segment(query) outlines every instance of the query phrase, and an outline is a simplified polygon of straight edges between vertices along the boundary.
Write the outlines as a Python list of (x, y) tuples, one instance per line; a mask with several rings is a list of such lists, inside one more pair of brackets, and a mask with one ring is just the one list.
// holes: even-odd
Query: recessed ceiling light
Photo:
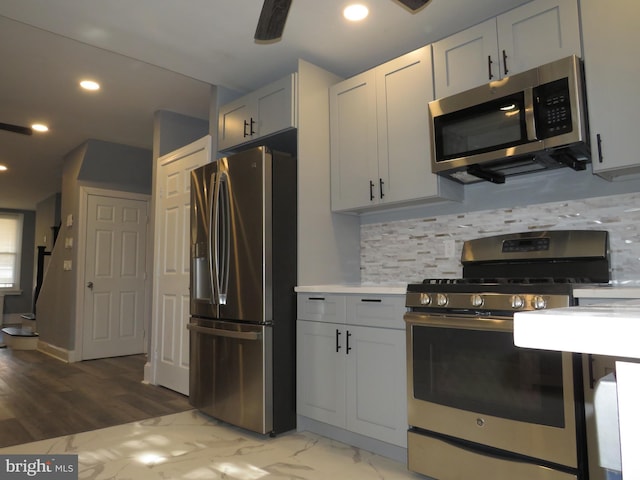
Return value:
[(34, 131), (41, 132), (47, 132), (49, 129), (47, 125), (41, 124), (34, 124), (30, 126)]
[(360, 4), (353, 4), (346, 7), (343, 12), (344, 17), (348, 20), (353, 21), (358, 21), (362, 20), (367, 17), (369, 12), (368, 8), (364, 5)]
[(0, 171), (7, 171), (8, 169), (5, 165), (1, 165), (0, 163)]
[(100, 84), (94, 81), (90, 80), (81, 80), (80, 85), (83, 89), (88, 90), (94, 91), (100, 89)]

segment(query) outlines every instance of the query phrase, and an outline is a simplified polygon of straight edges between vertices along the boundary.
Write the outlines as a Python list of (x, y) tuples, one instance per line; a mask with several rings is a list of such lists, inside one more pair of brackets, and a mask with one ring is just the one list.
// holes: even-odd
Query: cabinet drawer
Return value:
[(345, 297), (341, 295), (336, 295), (321, 293), (307, 293), (303, 294), (298, 294), (297, 305), (298, 313), (297, 318), (301, 320), (318, 321), (336, 323), (345, 323), (346, 317)]
[(405, 329), (403, 316), (406, 311), (404, 295), (357, 295), (347, 297), (346, 311), (349, 324), (375, 327), (397, 329)]

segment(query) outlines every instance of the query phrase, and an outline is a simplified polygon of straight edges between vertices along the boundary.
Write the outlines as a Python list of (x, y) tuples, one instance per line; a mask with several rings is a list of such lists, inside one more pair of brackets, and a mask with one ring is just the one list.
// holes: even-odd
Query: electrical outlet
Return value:
[(71, 271), (72, 269), (72, 260), (64, 260), (63, 265), (63, 270), (67, 271)]

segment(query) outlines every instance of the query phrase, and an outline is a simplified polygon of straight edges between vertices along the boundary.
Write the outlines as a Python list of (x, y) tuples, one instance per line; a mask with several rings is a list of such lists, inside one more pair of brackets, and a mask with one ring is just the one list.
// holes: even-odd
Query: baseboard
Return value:
[(297, 415), (297, 431), (308, 431), (374, 453), (397, 461), (406, 465), (407, 461), (407, 452), (406, 448), (388, 443), (352, 432), (321, 422), (303, 416)]
[(152, 378), (153, 380), (152, 374), (153, 370), (152, 369), (152, 364), (148, 361), (147, 361), (144, 366), (144, 370), (143, 383), (148, 384), (152, 384)]
[(37, 349), (39, 351), (66, 363), (71, 363), (77, 360), (73, 360), (74, 352), (64, 349), (43, 341), (39, 341)]

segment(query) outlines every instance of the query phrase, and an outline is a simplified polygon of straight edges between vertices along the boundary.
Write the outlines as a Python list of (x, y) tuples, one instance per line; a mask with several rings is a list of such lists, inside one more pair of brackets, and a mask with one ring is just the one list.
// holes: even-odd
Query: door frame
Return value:
[[(147, 205), (147, 217), (146, 221), (147, 237), (149, 236), (149, 212), (151, 195), (139, 193), (93, 187), (80, 186), (77, 225), (77, 253), (75, 257), (76, 283), (75, 322), (75, 331), (74, 350), (70, 354), (69, 362), (81, 361), (83, 357), (83, 334), (84, 326), (83, 321), (84, 303), (85, 275), (85, 259), (87, 244), (86, 239), (88, 223), (87, 218), (88, 210), (87, 205), (89, 195), (96, 195), (131, 200), (145, 201)], [(148, 265), (145, 260), (144, 302), (145, 310), (143, 322), (145, 339), (148, 334), (148, 329), (151, 313), (151, 291), (149, 284)], [(143, 341), (145, 353), (147, 353), (147, 342)], [(144, 259), (149, 259), (146, 251)], [(148, 241), (144, 247), (148, 249)]]

